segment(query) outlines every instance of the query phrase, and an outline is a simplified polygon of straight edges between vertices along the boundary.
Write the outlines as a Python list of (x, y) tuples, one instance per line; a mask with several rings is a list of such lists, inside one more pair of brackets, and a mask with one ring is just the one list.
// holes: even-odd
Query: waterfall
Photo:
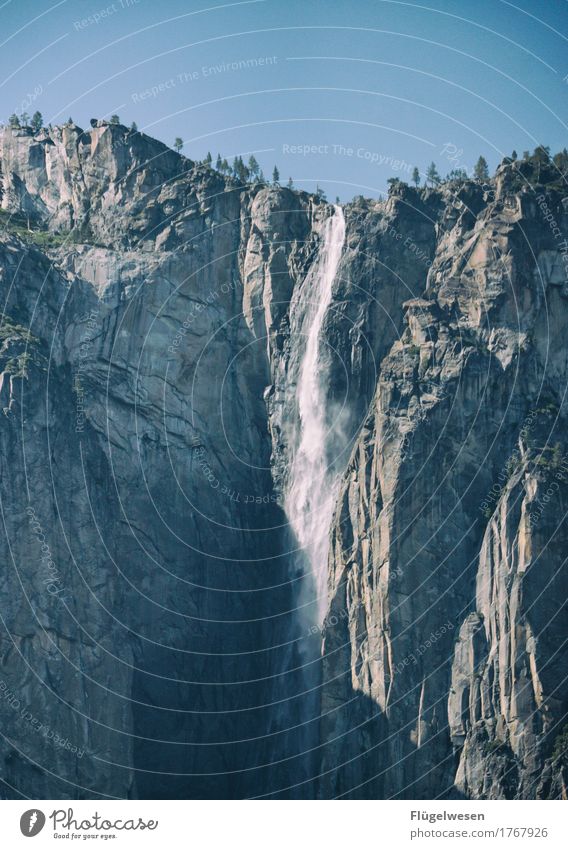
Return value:
[(329, 373), (322, 365), (320, 354), (320, 339), (323, 322), (332, 297), (332, 286), (339, 265), (345, 237), (345, 224), (342, 208), (336, 205), (334, 213), (325, 223), (323, 243), (318, 259), (308, 275), (302, 288), (302, 296), (308, 300), (301, 327), (302, 337), (306, 340), (304, 354), (300, 365), (297, 389), (297, 405), (299, 421), (299, 439), (292, 466), (285, 507), (291, 525), (308, 560), (317, 593), (319, 621), (323, 619), (327, 604), (327, 561), (328, 535), (337, 491), (338, 479), (328, 460), (330, 435), (326, 401)]

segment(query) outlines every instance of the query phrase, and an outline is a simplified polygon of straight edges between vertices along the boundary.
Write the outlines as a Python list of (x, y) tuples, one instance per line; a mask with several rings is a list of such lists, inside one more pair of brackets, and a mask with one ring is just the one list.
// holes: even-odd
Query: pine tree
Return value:
[(28, 113), (24, 111), (25, 112), (22, 112), (20, 117), (21, 125), (25, 127), (26, 126), (28, 126), (30, 118)]
[(489, 178), (489, 171), (487, 162), (483, 156), (480, 156), (474, 168), (474, 179), (481, 182), (486, 182)]
[(553, 162), (556, 167), (564, 176), (568, 171), (568, 152), (565, 147), (562, 151), (554, 155)]
[(430, 184), (431, 186), (435, 186), (439, 184), (441, 179), (436, 167), (435, 163), (432, 161), (428, 167), (426, 173), (426, 184)]
[(215, 167), (217, 171), (222, 172), (222, 159), (219, 153), (218, 154)]
[(117, 114), (113, 114), (110, 118), (110, 123), (113, 124), (118, 124), (120, 123), (120, 119), (118, 115)]
[(176, 137), (174, 140), (174, 145), (173, 145), (176, 152), (181, 153), (181, 151), (183, 147), (183, 141), (181, 137)]
[(293, 180), (292, 177), (289, 177), (287, 184), (287, 188), (291, 190), (294, 188)]
[(226, 158), (223, 158), (223, 160), (221, 166), (221, 170), (223, 174), (227, 174), (230, 173), (230, 167)]
[(233, 176), (241, 182), (246, 183), (248, 179), (249, 174), (248, 170), (244, 164), (241, 156), (236, 156), (233, 162)]
[(248, 163), (248, 168), (250, 175), (254, 178), (258, 177), (260, 171), (260, 167), (254, 155), (250, 155)]
[(550, 148), (543, 145), (538, 145), (535, 149), (531, 158), (536, 170), (536, 180), (539, 181), (543, 178), (543, 169), (546, 174), (547, 166), (550, 166)]
[(31, 125), (33, 130), (37, 133), (42, 128), (43, 124), (43, 119), (42, 114), (37, 110), (33, 115), (31, 121)]
[(258, 180), (258, 181), (261, 185), (265, 185), (267, 183), (266, 182), (262, 168), (259, 173)]
[(136, 122), (133, 121), (131, 124), (130, 129), (131, 132), (134, 133), (138, 132), (138, 128)]
[(279, 185), (280, 174), (278, 169), (277, 166), (274, 166), (272, 178), (273, 182), (275, 185)]
[(452, 181), (464, 181), (468, 179), (467, 171), (462, 168), (457, 168), (451, 170), (448, 174), (445, 180)]
[(540, 163), (545, 164), (549, 162), (550, 158), (550, 148), (542, 145), (538, 145), (535, 149), (532, 157)]
[(325, 201), (327, 199), (325, 191), (317, 184), (315, 193), (318, 198)]
[(513, 150), (511, 155), (511, 159), (514, 161), (516, 161), (518, 157), (516, 150)]
[(12, 128), (19, 128), (20, 126), (20, 122), (19, 118), (16, 113), (13, 113), (9, 118), (9, 126)]
[(212, 156), (210, 152), (208, 151), (206, 156), (204, 160), (204, 162), (207, 166), (211, 166), (212, 160)]
[(71, 116), (68, 119), (67, 123), (68, 125), (72, 125), (74, 122)]
[(420, 173), (418, 168), (414, 167), (412, 174), (412, 178), (411, 178), (417, 188), (420, 184)]

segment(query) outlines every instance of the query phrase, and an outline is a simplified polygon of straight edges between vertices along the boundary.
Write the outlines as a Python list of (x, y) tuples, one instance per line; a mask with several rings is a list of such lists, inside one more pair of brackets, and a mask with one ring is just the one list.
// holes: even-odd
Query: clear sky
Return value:
[(70, 117), (87, 128), (89, 119), (118, 113), (123, 123), (137, 122), (139, 128), (171, 144), (175, 136), (182, 136), (189, 158), (203, 158), (207, 151), (229, 158), (254, 152), (268, 176), (276, 162), (283, 182), (291, 175), (297, 185), (312, 191), (318, 181), (330, 198), (350, 199), (354, 194), (376, 195), (385, 191), (388, 177), (410, 178), (405, 167), (417, 165), (422, 173), (433, 159), (442, 175), (457, 165), (470, 169), (482, 153), (493, 168), (503, 155), (547, 144), (555, 151), (568, 145), (568, 1), (564, 0), (431, 0), (420, 3), (395, 0), (257, 0), (229, 3), (201, 0), (0, 0), (0, 117), (5, 121), (11, 112), (41, 110), (46, 122), (59, 123)]

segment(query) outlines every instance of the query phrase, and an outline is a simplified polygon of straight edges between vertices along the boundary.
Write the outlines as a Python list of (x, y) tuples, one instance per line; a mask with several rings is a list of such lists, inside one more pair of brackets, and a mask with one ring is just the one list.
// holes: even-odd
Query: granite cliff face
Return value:
[(343, 208), (345, 239), (321, 328), (317, 367), (326, 413), (325, 460), (334, 475), (334, 511), (329, 533), (326, 596), (318, 602), (314, 565), (300, 552), (289, 521), (290, 478), (305, 422), (298, 400), (315, 284), (334, 208), (318, 197), (273, 186), (243, 185), (119, 125), (94, 121), (90, 132), (71, 125), (33, 133), (28, 129), (1, 130), (0, 493), (3, 517), (0, 666), (0, 774), (9, 798), (146, 797), (556, 798), (566, 796), (568, 581), (566, 389), (568, 375), (565, 194), (552, 167), (504, 162), (489, 186), (468, 181), (420, 191), (395, 183), (386, 201), (357, 200)]

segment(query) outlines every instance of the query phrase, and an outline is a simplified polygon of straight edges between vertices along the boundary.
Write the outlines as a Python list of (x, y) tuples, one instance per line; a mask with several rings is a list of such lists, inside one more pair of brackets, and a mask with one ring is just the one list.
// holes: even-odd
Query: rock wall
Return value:
[(322, 335), (330, 377), (327, 388), (330, 422), (341, 422), (342, 450), (332, 459), (343, 478), (329, 539), (329, 609), (322, 630), (315, 622), (313, 592), (282, 510), (299, 420), (295, 392), (304, 345), (299, 329), (309, 294), (304, 288), (332, 208), (320, 198), (274, 186), (243, 185), (119, 125), (96, 121), (87, 133), (72, 124), (40, 131), (1, 131), (0, 285), (3, 313), (0, 329), (0, 493), (3, 516), (0, 663), (0, 776), (8, 798), (184, 797), (555, 797), (565, 795), (564, 731), (568, 704), (563, 645), (567, 632), (565, 547), (566, 287), (561, 244), (544, 216), (545, 206), (564, 235), (568, 229), (561, 188), (524, 164), (505, 163), (489, 188), (470, 182), (419, 190), (396, 184), (385, 201), (357, 200), (345, 207), (346, 241)]
[[(474, 798), (556, 796), (564, 793), (565, 754), (554, 744), (566, 723), (567, 693), (557, 641), (566, 635), (564, 439), (566, 354), (562, 326), (566, 305), (559, 253), (529, 187), (510, 187), (512, 166), (503, 166), (488, 197), (482, 198), (480, 186), (468, 185), (460, 194), (442, 189), (434, 258), (422, 297), (407, 300), (404, 330), (381, 364), (376, 395), (351, 457), (333, 525), (329, 566), (333, 598), (324, 640), (322, 715), (323, 764), (320, 795), (425, 798), (463, 795)], [(539, 503), (550, 451), (559, 486), (544, 502), (543, 521), (530, 531), (518, 514), (522, 486), (526, 503)], [(558, 192), (546, 197), (564, 233), (567, 224)], [(548, 427), (541, 423), (543, 410), (551, 412)], [(555, 674), (544, 683), (546, 668)]]

